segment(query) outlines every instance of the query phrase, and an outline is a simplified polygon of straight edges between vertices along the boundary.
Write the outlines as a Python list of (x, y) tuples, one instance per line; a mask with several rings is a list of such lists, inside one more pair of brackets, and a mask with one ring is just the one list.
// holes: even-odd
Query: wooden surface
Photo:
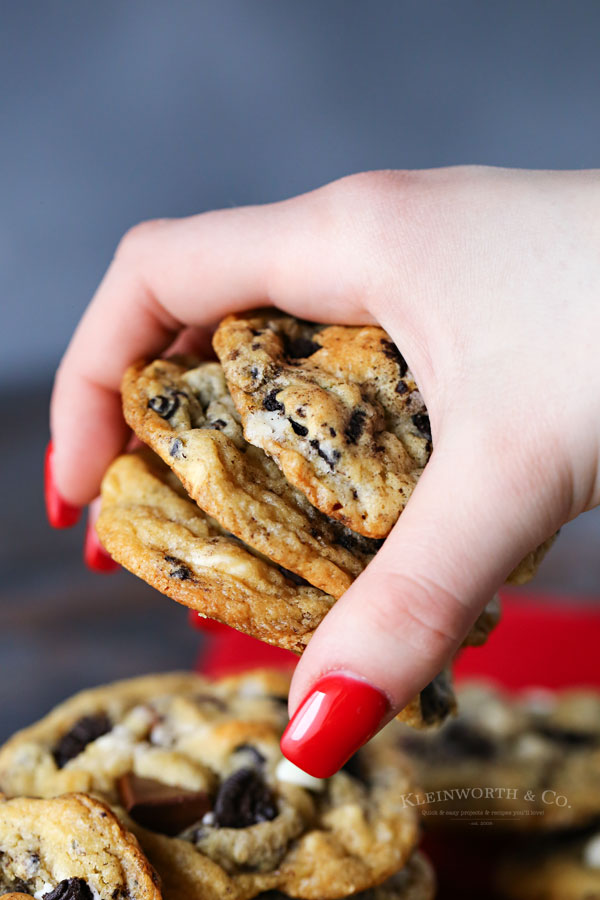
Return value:
[[(86, 572), (81, 560), (83, 524), (70, 531), (54, 532), (46, 524), (42, 493), (42, 464), (47, 435), (48, 388), (0, 393), (4, 414), (0, 442), (0, 609), (0, 740), (44, 713), (50, 706), (77, 690), (117, 678), (192, 666), (201, 640), (199, 634), (188, 627), (186, 611), (124, 571), (107, 577)], [(566, 526), (532, 586), (535, 590), (600, 597), (600, 513), (595, 511)]]

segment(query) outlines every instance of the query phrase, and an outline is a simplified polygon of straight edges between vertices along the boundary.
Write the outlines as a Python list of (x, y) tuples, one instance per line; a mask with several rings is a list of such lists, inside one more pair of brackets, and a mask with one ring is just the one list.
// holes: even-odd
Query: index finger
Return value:
[(54, 478), (59, 492), (69, 502), (81, 506), (97, 496), (102, 475), (110, 462), (122, 449), (128, 433), (122, 418), (119, 389), (124, 370), (138, 358), (160, 355), (183, 327), (210, 325), (229, 312), (275, 303), (304, 318), (366, 320), (370, 317), (348, 305), (339, 272), (349, 273), (326, 242), (319, 241), (314, 227), (323, 205), (317, 192), (283, 203), (207, 213), (185, 219), (150, 221), (132, 229), (122, 241), (107, 272), (74, 335), (57, 372), (51, 406)]

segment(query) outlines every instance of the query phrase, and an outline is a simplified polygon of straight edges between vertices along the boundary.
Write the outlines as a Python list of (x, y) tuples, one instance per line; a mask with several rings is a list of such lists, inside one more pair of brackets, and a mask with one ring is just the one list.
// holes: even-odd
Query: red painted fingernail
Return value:
[(51, 526), (58, 529), (71, 527), (79, 521), (81, 514), (81, 508), (69, 503), (61, 497), (54, 482), (53, 463), (53, 448), (51, 440), (46, 449), (44, 470), (45, 480), (45, 501), (48, 520)]
[(381, 691), (353, 675), (341, 672), (332, 672), (319, 679), (294, 714), (281, 739), (281, 750), (285, 757), (312, 776), (324, 778), (335, 774), (354, 753), (375, 734), (389, 711), (389, 702)]
[(84, 544), (84, 561), (88, 568), (95, 572), (102, 573), (108, 573), (113, 572), (119, 569), (119, 564), (109, 555), (100, 542), (95, 525), (99, 510), (97, 500), (90, 504)]

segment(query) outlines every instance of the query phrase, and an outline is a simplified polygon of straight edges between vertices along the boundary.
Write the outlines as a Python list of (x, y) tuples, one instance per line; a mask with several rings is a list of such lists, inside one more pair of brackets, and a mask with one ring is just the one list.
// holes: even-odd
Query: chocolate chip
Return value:
[(95, 715), (85, 716), (79, 719), (61, 739), (53, 751), (53, 756), (58, 768), (62, 768), (67, 762), (80, 754), (88, 744), (112, 730), (112, 723), (105, 714), (101, 713)]
[(430, 441), (432, 440), (430, 420), (428, 414), (419, 413), (412, 416), (411, 420), (419, 432)]
[(245, 828), (261, 822), (274, 820), (278, 813), (275, 797), (258, 772), (251, 768), (242, 768), (235, 772), (221, 784), (215, 802), (213, 810), (216, 827)]
[(311, 356), (321, 348), (320, 344), (308, 338), (304, 337), (290, 338), (284, 333), (282, 338), (285, 355), (290, 359), (296, 359), (307, 358)]
[(408, 387), (404, 381), (400, 380), (397, 384), (395, 391), (399, 394), (401, 395), (405, 394), (408, 390)]
[(169, 449), (169, 453), (171, 457), (179, 459), (180, 458), (185, 458), (183, 452), (183, 444), (181, 439), (177, 438), (172, 441)]
[(247, 743), (243, 743), (235, 747), (233, 751), (234, 754), (243, 753), (251, 757), (255, 765), (263, 765), (266, 761), (265, 757), (257, 748), (252, 745)]
[(318, 456), (324, 460), (329, 465), (332, 470), (334, 469), (341, 456), (341, 452), (338, 450), (333, 450), (330, 455), (327, 455), (325, 451), (322, 449), (318, 440), (312, 439), (310, 442), (310, 446), (317, 451)]
[(177, 392), (167, 395), (158, 395), (151, 398), (148, 402), (148, 407), (165, 419), (171, 418), (179, 407), (180, 403), (179, 397)]
[(358, 408), (353, 410), (344, 431), (344, 435), (348, 443), (352, 444), (356, 444), (363, 431), (366, 418), (366, 411), (362, 409)]
[(308, 433), (308, 429), (301, 424), (290, 418), (288, 418), (294, 432), (300, 436), (305, 437)]
[(433, 724), (441, 721), (447, 717), (453, 708), (453, 695), (450, 681), (446, 673), (442, 672), (420, 692), (420, 698), (421, 714), (425, 724)]
[(400, 376), (402, 379), (408, 370), (407, 364), (404, 358), (394, 343), (388, 340), (382, 339), (381, 342), (383, 352), (386, 357), (397, 363), (399, 368)]
[(93, 900), (93, 893), (85, 880), (81, 878), (70, 878), (62, 881), (50, 892), (42, 895), (43, 900)]
[(263, 407), (268, 411), (274, 411), (284, 413), (285, 409), (284, 405), (276, 399), (277, 395), (281, 389), (272, 389), (263, 400)]
[(175, 836), (200, 820), (211, 807), (211, 800), (205, 791), (192, 791), (168, 785), (156, 780), (138, 776), (133, 773), (127, 773), (117, 779), (117, 786), (121, 802), (133, 819), (141, 825), (159, 833)]
[(192, 572), (188, 566), (184, 564), (181, 560), (173, 556), (165, 555), (164, 560), (175, 567), (169, 572), (169, 577), (182, 581), (188, 580), (192, 578)]

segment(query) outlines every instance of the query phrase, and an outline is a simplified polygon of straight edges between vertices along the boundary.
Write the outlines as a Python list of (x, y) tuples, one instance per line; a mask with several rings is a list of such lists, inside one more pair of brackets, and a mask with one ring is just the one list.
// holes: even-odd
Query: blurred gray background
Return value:
[[(0, 739), (69, 692), (113, 677), (192, 664), (200, 638), (187, 627), (185, 612), (125, 573), (106, 578), (86, 573), (80, 561), (81, 530), (52, 534), (43, 516), (41, 471), (52, 373), (124, 230), (147, 217), (184, 215), (214, 207), (270, 201), (300, 192), (351, 172), (380, 167), (426, 167), (468, 162), (530, 167), (598, 167), (600, 138), (600, 2), (527, 2), (399, 0), (211, 0), (207, 2), (135, 0), (83, 3), (79, 0), (0, 0), (0, 300), (0, 396), (4, 412), (0, 445), (0, 654), (4, 675), (0, 682)], [(600, 515), (591, 512), (566, 528), (532, 588), (591, 596), (600, 592)]]

